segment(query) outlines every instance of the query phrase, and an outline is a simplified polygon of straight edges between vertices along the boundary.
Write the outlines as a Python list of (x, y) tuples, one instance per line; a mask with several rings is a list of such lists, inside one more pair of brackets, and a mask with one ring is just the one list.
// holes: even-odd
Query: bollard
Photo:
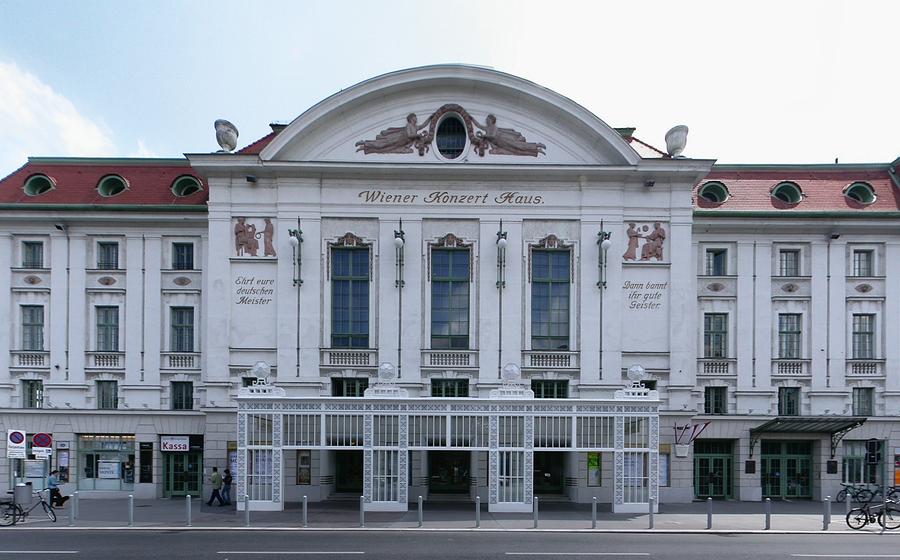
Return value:
[(186, 519), (188, 527), (192, 526), (191, 513), (191, 495), (187, 495), (185, 500), (186, 502)]
[(597, 519), (597, 497), (593, 497), (592, 500), (592, 529), (596, 529)]
[(244, 512), (245, 514), (245, 526), (250, 527), (250, 512), (249, 499), (249, 495), (245, 494), (244, 496), (245, 508)]
[(129, 497), (129, 513), (128, 518), (129, 520), (128, 525), (133, 528), (134, 524), (134, 497), (131, 493), (128, 497)]
[(707, 501), (707, 528), (708, 530), (712, 528), (712, 517), (713, 513), (712, 508), (712, 498), (708, 496)]
[(654, 529), (654, 514), (655, 498), (649, 498), (649, 529)]
[(308, 527), (308, 499), (307, 495), (303, 495), (302, 514), (303, 526), (304, 528)]
[(74, 526), (75, 522), (75, 516), (74, 503), (73, 501), (73, 506), (69, 508), (68, 509), (68, 525), (70, 526)]
[(770, 530), (771, 526), (771, 498), (766, 498), (764, 503), (765, 519), (765, 530)]
[(77, 519), (79, 515), (79, 492), (74, 490), (73, 495), (73, 503), (74, 515), (75, 519)]
[(480, 496), (476, 496), (475, 507), (475, 527), (478, 528), (480, 527)]
[(423, 498), (420, 494), (420, 496), (418, 496), (418, 527), (422, 527), (423, 525)]
[(359, 526), (361, 527), (365, 527), (365, 523), (364, 502), (364, 496), (360, 496), (359, 517), (359, 522), (360, 520)]
[(823, 526), (822, 530), (824, 531), (828, 530), (830, 522), (831, 514), (831, 503), (830, 496), (826, 496), (823, 505)]
[(852, 501), (851, 497), (849, 493), (847, 493), (845, 500), (845, 517), (849, 515), (852, 508)]
[(538, 528), (539, 520), (539, 499), (536, 495), (533, 499), (533, 528)]

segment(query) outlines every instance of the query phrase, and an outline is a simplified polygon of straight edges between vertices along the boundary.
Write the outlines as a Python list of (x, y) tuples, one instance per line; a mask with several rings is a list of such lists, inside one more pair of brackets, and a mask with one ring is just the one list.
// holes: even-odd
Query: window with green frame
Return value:
[(778, 391), (778, 414), (784, 416), (795, 416), (800, 414), (800, 387), (780, 387)]
[(728, 320), (728, 313), (706, 313), (704, 316), (704, 358), (727, 358)]
[(370, 272), (368, 247), (333, 247), (331, 254), (331, 287), (332, 291), (331, 314), (331, 348), (369, 348), (369, 288)]
[[(880, 483), (882, 466), (881, 464), (873, 464), (871, 465), (866, 463), (866, 446), (867, 442), (863, 440), (854, 440), (848, 441), (844, 440), (843, 445), (842, 474), (842, 482), (852, 484), (867, 484)], [(881, 451), (883, 454), (883, 447), (879, 441)]]
[(39, 241), (22, 241), (22, 268), (39, 269), (43, 268), (43, 243)]
[(171, 402), (173, 410), (193, 410), (193, 383), (185, 381), (173, 381), (171, 384), (171, 391), (172, 395)]
[(721, 386), (717, 386), (715, 387), (705, 387), (704, 392), (704, 414), (727, 414), (727, 387)]
[(95, 308), (96, 314), (96, 327), (97, 331), (96, 346), (96, 351), (107, 352), (117, 352), (119, 349), (119, 308), (116, 306), (98, 306)]
[(43, 332), (44, 326), (44, 310), (43, 306), (35, 305), (21, 305), (22, 321), (22, 350), (35, 351), (44, 351), (44, 346)]
[(118, 409), (118, 398), (117, 394), (118, 386), (117, 381), (111, 380), (96, 380), (97, 402), (97, 409)]
[(873, 359), (875, 356), (875, 314), (852, 314), (852, 359)]
[(535, 395), (535, 398), (568, 398), (568, 380), (550, 380), (536, 379), (531, 381), (531, 388)]
[(194, 307), (172, 307), (170, 310), (171, 329), (170, 351), (175, 352), (194, 352)]
[(802, 315), (797, 313), (782, 313), (778, 315), (778, 357), (781, 359), (799, 359), (801, 355), (801, 323)]
[(431, 379), (431, 397), (469, 397), (469, 384), (468, 379)]
[(22, 408), (43, 408), (43, 381), (38, 379), (28, 379), (26, 380), (22, 380)]
[(567, 249), (532, 250), (531, 291), (531, 338), (532, 350), (569, 350), (570, 281), (571, 277), (570, 272), (571, 252)]
[(852, 391), (852, 414), (855, 416), (870, 416), (874, 415), (874, 388), (870, 387), (855, 387)]
[(469, 349), (469, 304), (470, 282), (470, 250), (465, 248), (445, 249), (432, 249), (431, 256), (431, 349)]
[(369, 378), (332, 378), (331, 382), (332, 388), (332, 396), (337, 397), (363, 397), (366, 389), (368, 388), (369, 382)]

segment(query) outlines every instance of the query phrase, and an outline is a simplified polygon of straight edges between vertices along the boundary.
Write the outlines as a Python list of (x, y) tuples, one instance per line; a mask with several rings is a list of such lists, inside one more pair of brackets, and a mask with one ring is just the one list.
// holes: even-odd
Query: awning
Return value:
[(831, 458), (834, 458), (837, 446), (846, 433), (865, 423), (866, 417), (809, 416), (779, 416), (756, 427), (750, 429), (750, 456), (752, 456), (755, 445), (763, 434), (780, 433), (808, 433), (829, 434), (831, 438)]

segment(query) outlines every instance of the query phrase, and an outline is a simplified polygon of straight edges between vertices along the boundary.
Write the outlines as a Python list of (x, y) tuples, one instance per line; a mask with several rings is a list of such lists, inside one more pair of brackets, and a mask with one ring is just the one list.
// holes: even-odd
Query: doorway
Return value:
[(202, 453), (196, 452), (170, 452), (162, 454), (163, 458), (164, 497), (184, 496), (188, 495), (197, 496), (202, 495)]
[(533, 478), (534, 486), (533, 490), (535, 495), (546, 494), (553, 494), (558, 495), (564, 493), (564, 479), (565, 453), (561, 452), (534, 452), (534, 465)]
[(733, 440), (695, 440), (694, 445), (694, 494), (696, 498), (729, 499), (733, 497)]
[(471, 453), (466, 451), (428, 451), (429, 494), (468, 494), (470, 490)]
[(812, 441), (762, 441), (761, 463), (762, 491), (763, 498), (812, 498), (811, 482), (812, 462)]
[(335, 491), (339, 493), (348, 493), (361, 494), (363, 491), (363, 451), (335, 451)]

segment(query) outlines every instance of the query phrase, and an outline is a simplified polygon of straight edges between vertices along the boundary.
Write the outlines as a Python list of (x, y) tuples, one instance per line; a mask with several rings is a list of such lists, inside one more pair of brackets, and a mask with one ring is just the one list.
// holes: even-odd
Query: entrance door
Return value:
[(728, 499), (732, 497), (733, 465), (733, 442), (729, 440), (696, 440), (694, 444), (694, 491), (695, 497), (700, 498)]
[(429, 493), (438, 494), (469, 494), (470, 481), (471, 452), (428, 451)]
[(335, 491), (341, 493), (352, 493), (359, 494), (363, 492), (363, 451), (335, 451)]
[(202, 453), (191, 452), (181, 453), (170, 452), (172, 453), (163, 453), (164, 463), (164, 496), (168, 497), (189, 495), (196, 496), (201, 495), (202, 483)]
[(812, 498), (811, 480), (812, 464), (812, 441), (763, 441), (761, 445), (762, 450), (761, 457), (762, 491), (763, 497), (778, 498)]
[(534, 471), (533, 475), (534, 489), (533, 487), (534, 494), (564, 494), (564, 476), (565, 454), (561, 452), (534, 452)]

